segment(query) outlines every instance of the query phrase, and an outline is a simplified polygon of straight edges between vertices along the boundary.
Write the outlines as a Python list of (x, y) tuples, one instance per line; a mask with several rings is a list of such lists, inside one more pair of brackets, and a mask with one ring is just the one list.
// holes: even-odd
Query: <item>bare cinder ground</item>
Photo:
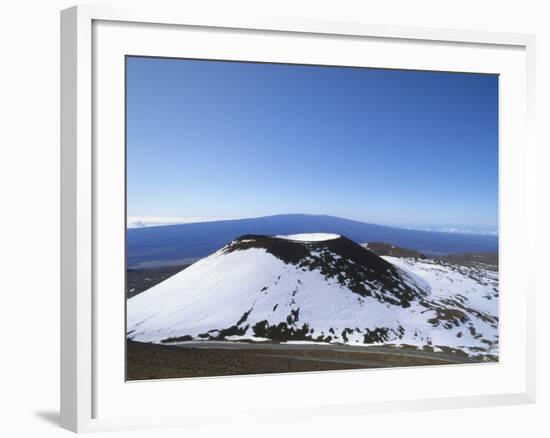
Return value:
[(178, 273), (190, 265), (177, 265), (179, 266), (145, 269), (127, 269), (126, 274), (126, 298), (128, 299), (148, 289)]
[(256, 374), (356, 369), (470, 363), (475, 362), (464, 356), (445, 353), (436, 353), (405, 348), (379, 347), (360, 347), (319, 345), (250, 344), (234, 343), (204, 342), (195, 344), (191, 343), (167, 346), (127, 341), (127, 380), (136, 380)]

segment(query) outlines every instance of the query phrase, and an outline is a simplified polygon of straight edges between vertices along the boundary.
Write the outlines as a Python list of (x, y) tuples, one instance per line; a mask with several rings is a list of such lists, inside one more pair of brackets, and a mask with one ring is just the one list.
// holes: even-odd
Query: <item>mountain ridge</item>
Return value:
[(470, 235), (422, 231), (372, 224), (326, 215), (286, 214), (252, 218), (227, 220), (127, 229), (127, 261), (128, 267), (166, 266), (192, 262), (206, 256), (231, 241), (245, 234), (272, 235), (282, 235), (319, 232), (345, 235), (357, 244), (371, 241), (381, 241), (429, 254), (441, 255), (474, 252), (494, 252), (498, 250), (498, 238), (494, 236), (480, 235)]

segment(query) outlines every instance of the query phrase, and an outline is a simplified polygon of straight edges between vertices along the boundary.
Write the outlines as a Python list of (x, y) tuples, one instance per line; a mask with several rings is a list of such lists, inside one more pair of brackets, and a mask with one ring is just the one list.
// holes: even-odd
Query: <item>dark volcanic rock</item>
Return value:
[(377, 255), (382, 256), (389, 256), (409, 258), (426, 258), (421, 252), (405, 248), (402, 248), (392, 244), (383, 242), (371, 242), (365, 243), (360, 245)]

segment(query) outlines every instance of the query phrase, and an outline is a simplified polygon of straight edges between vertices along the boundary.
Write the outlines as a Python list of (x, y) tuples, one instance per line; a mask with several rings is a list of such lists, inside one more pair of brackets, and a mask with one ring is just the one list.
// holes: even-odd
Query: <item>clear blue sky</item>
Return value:
[(498, 213), (498, 76), (490, 75), (209, 61), (129, 57), (127, 61), (127, 179), (129, 215), (250, 217), (282, 213), (327, 214), (378, 223), (408, 225), (443, 225), (448, 224), (496, 226)]

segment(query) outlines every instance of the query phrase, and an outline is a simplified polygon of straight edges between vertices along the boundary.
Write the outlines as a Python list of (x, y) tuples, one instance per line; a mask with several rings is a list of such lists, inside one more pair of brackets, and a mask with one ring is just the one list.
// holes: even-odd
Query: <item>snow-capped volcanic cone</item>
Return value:
[(195, 340), (237, 340), (306, 341), (357, 344), (378, 344), (382, 343), (445, 346), (472, 352), (495, 353), (498, 343), (497, 320), (494, 315), (481, 309), (471, 308), (466, 291), (448, 297), (436, 287), (438, 297), (433, 294), (434, 285), (403, 265), (398, 267), (341, 235), (316, 233), (284, 236), (245, 235), (154, 287), (128, 300), (128, 337), (136, 341), (168, 343)]

